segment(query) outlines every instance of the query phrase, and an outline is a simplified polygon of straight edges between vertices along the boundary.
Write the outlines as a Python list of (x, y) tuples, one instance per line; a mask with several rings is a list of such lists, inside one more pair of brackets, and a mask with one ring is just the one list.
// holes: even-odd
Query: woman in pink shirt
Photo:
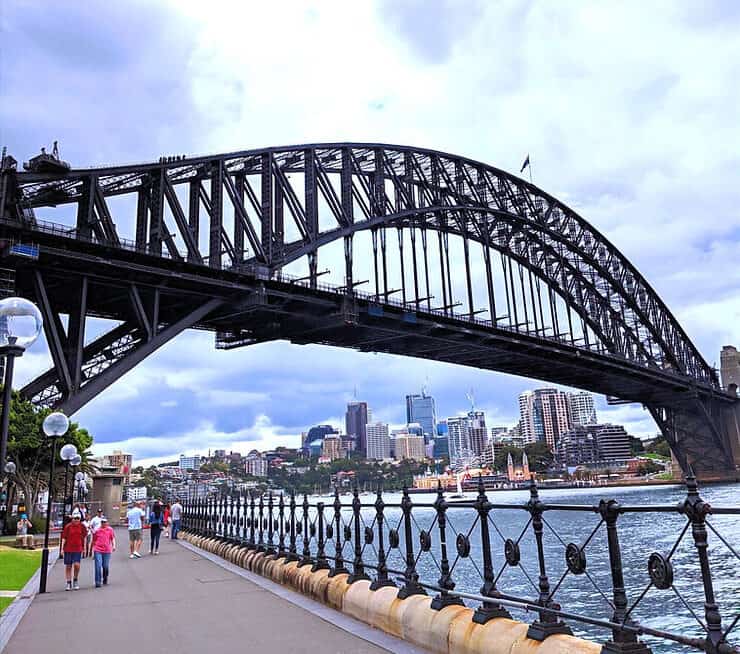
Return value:
[(115, 532), (109, 525), (106, 517), (102, 515), (100, 528), (93, 534), (93, 548), (95, 568), (95, 587), (98, 588), (102, 585), (107, 585), (108, 581), (111, 554), (116, 548)]

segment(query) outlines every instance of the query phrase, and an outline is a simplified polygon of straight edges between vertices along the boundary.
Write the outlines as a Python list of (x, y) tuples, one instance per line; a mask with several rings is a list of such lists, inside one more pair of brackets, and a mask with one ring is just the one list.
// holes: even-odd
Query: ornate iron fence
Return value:
[[(333, 501), (309, 503), (308, 496), (235, 493), (186, 502), (184, 528), (199, 534), (221, 538), (316, 570), (328, 569), (331, 576), (347, 572), (349, 584), (366, 578), (374, 589), (397, 585), (399, 598), (433, 593), (432, 609), (458, 604), (475, 605), (474, 621), (481, 624), (497, 617), (511, 617), (511, 611), (535, 614), (527, 635), (539, 641), (559, 632), (605, 639), (604, 652), (674, 651), (675, 644), (712, 654), (740, 653), (740, 648), (729, 639), (740, 630), (740, 556), (736, 542), (722, 534), (711, 518), (740, 515), (740, 507), (713, 507), (701, 498), (695, 478), (690, 474), (685, 498), (677, 505), (632, 506), (605, 499), (593, 506), (544, 502), (534, 481), (530, 483), (528, 502), (520, 504), (491, 503), (480, 479), (476, 500), (449, 501), (440, 487), (434, 503), (415, 503), (405, 489), (400, 503), (386, 503), (380, 488), (373, 503), (363, 502), (356, 487), (350, 503), (344, 503), (336, 490)], [(636, 517), (663, 515), (659, 532), (641, 532)], [(716, 597), (718, 588), (726, 593), (729, 609), (724, 623)], [(725, 573), (718, 587), (713, 578), (713, 569)], [(552, 515), (565, 516), (555, 527)], [(681, 610), (689, 620), (678, 623)], [(630, 543), (625, 547), (619, 540), (625, 535)], [(628, 590), (638, 591), (630, 602)], [(690, 529), (693, 548), (686, 537)], [(653, 540), (643, 543), (648, 533)], [(572, 592), (563, 593), (569, 583)]]

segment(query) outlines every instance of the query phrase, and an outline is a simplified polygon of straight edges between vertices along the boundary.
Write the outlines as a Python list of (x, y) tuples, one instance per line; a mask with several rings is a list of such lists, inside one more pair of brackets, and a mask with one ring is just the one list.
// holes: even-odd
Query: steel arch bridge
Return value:
[[(740, 464), (738, 397), (722, 390), (715, 370), (708, 365), (662, 300), (633, 265), (606, 238), (569, 207), (530, 183), (483, 163), (431, 150), (383, 144), (334, 143), (270, 148), (199, 157), (163, 157), (157, 163), (65, 170), (59, 161), (47, 161), (46, 172), (18, 172), (13, 157), (4, 158), (0, 191), (0, 233), (4, 246), (4, 266), (16, 271), (16, 292), (34, 299), (41, 306), (54, 367), (22, 389), (35, 403), (74, 412), (167, 341), (189, 327), (214, 331), (218, 348), (227, 349), (278, 339), (408, 355), (516, 374), (592, 390), (620, 400), (644, 403), (663, 431), (684, 469), (690, 464), (704, 479), (737, 477)], [(108, 318), (119, 325), (86, 343), (87, 317)]]

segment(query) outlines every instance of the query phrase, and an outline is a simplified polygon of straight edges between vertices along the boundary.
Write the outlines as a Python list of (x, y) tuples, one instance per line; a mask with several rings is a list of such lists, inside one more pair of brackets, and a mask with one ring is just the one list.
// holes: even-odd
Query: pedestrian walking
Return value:
[(132, 504), (127, 513), (129, 540), (129, 547), (130, 551), (129, 558), (142, 558), (139, 552), (142, 542), (142, 532), (144, 520), (146, 515), (139, 503)]
[(166, 538), (169, 538), (170, 521), (170, 514), (171, 512), (169, 503), (166, 503), (164, 509), (164, 534)]
[(95, 587), (98, 588), (108, 584), (110, 563), (111, 555), (116, 549), (115, 531), (109, 526), (107, 518), (100, 515), (101, 525), (94, 533), (93, 540)]
[(81, 520), (81, 514), (79, 510), (74, 510), (71, 517), (71, 521), (63, 529), (61, 541), (61, 552), (63, 556), (65, 569), (66, 590), (79, 590), (79, 586), (78, 579), (81, 559), (85, 540), (87, 535), (87, 531)]
[(33, 526), (25, 513), (22, 513), (17, 524), (17, 536), (20, 537), (23, 548), (33, 549), (34, 545), (34, 536), (29, 534), (29, 530)]
[(171, 538), (173, 540), (177, 540), (177, 535), (179, 531), (183, 508), (181, 504), (179, 499), (177, 499), (171, 508), (172, 529)]
[(85, 541), (83, 545), (82, 558), (85, 558), (91, 555), (92, 545), (92, 532), (90, 528), (90, 522), (85, 516), (84, 510), (81, 514), (83, 516), (81, 521), (86, 530), (86, 536)]
[(93, 550), (93, 542), (94, 536), (97, 531), (101, 527), (102, 523), (102, 515), (103, 517), (102, 507), (96, 510), (96, 514), (89, 522), (89, 532), (87, 541), (88, 543), (88, 556), (92, 556)]
[(155, 500), (149, 515), (150, 535), (150, 554), (158, 555), (161, 532), (163, 527), (164, 519), (164, 514), (161, 503), (157, 500)]

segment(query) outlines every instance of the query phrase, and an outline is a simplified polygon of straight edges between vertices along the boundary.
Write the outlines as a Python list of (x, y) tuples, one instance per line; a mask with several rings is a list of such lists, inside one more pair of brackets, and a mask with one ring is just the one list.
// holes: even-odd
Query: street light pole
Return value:
[(46, 592), (49, 554), (49, 534), (51, 519), (52, 503), (54, 484), (54, 471), (56, 455), (56, 443), (57, 439), (65, 434), (69, 427), (69, 419), (62, 413), (56, 412), (48, 415), (43, 422), (43, 430), (46, 436), (51, 440), (52, 448), (49, 477), (46, 523), (40, 573), (39, 590), (40, 594)]

